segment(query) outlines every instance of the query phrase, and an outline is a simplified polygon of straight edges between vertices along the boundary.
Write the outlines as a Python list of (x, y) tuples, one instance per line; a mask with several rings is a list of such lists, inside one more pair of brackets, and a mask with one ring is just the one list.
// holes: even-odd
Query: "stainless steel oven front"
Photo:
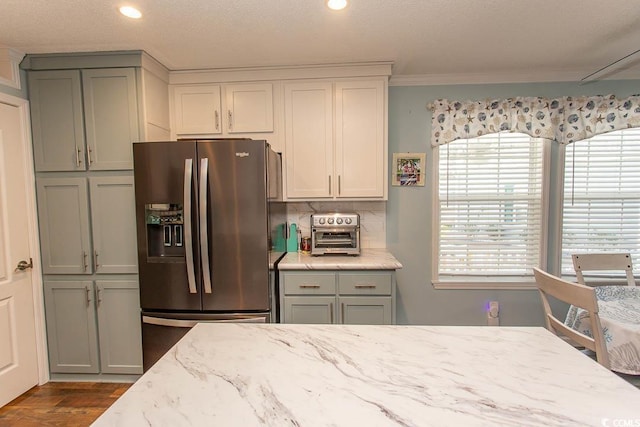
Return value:
[(311, 215), (311, 255), (339, 254), (354, 255), (359, 255), (361, 251), (360, 242), (360, 218), (358, 213), (318, 213)]

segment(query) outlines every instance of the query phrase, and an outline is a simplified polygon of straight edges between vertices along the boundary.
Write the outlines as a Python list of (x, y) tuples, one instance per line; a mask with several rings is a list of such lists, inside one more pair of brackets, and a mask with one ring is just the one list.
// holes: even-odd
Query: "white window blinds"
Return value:
[(438, 194), (439, 218), (439, 253), (438, 276), (446, 281), (446, 276), (531, 276), (533, 267), (539, 266), (543, 227), (543, 141), (521, 133), (498, 133), (471, 139), (457, 140), (439, 148), (439, 190)]
[(589, 139), (573, 143), (566, 147), (563, 215), (562, 252), (562, 274), (574, 274), (571, 253), (630, 252), (635, 263), (634, 270), (638, 271), (640, 260), (640, 128), (632, 128), (600, 135)]

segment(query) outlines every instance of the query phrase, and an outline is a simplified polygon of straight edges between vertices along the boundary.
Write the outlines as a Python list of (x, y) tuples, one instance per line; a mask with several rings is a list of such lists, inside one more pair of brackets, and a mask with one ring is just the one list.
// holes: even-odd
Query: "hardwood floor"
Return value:
[(88, 426), (132, 385), (127, 383), (99, 383), (77, 382), (50, 382), (42, 386), (35, 387), (6, 405), (0, 409), (0, 426), (5, 427), (58, 426), (79, 427)]

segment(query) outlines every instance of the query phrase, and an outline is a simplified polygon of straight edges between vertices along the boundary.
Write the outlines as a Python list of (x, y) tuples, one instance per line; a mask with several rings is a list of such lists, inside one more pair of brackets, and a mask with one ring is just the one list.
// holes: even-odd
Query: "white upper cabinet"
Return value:
[(386, 150), (384, 134), (384, 119), (385, 115), (384, 96), (384, 81), (345, 82), (339, 82), (335, 84), (335, 163), (335, 172), (338, 178), (337, 196), (347, 198), (358, 198), (362, 197), (383, 198), (386, 184), (385, 173), (386, 158), (385, 154)]
[(288, 198), (330, 198), (332, 194), (332, 184), (334, 159), (333, 144), (333, 93), (332, 84), (327, 82), (299, 83), (286, 84), (284, 88), (285, 98), (285, 149), (286, 155), (285, 168), (287, 179), (286, 193)]
[(387, 200), (388, 186), (387, 94), (391, 63), (381, 62), (362, 64), (343, 64), (309, 67), (271, 67), (251, 69), (219, 69), (173, 72), (169, 75), (171, 126), (171, 138), (248, 138), (267, 141), (275, 151), (282, 154), (284, 200), (294, 201), (369, 200)]
[(223, 136), (228, 134), (273, 132), (274, 126), (273, 85), (269, 83), (250, 83), (246, 84), (208, 85), (176, 85), (172, 87), (173, 99), (174, 130), (176, 135), (218, 135)]
[(274, 131), (273, 86), (270, 82), (263, 84), (243, 84), (225, 85), (226, 111), (227, 116), (226, 125), (226, 129), (228, 133), (269, 132)]
[(212, 134), (216, 135), (222, 133), (221, 114), (221, 106), (220, 85), (195, 85), (193, 86), (173, 86), (175, 133), (179, 135), (206, 134)]
[(285, 135), (286, 199), (351, 199), (386, 200), (387, 153), (385, 79), (298, 83), (285, 84)]

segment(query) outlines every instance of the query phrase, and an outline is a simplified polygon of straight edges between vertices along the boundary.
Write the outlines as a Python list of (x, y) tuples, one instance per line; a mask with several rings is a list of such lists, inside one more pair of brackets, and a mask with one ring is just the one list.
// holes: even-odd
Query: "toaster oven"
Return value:
[(361, 251), (360, 244), (360, 233), (359, 214), (355, 213), (320, 213), (311, 215), (311, 255), (339, 254), (352, 255), (359, 255)]

